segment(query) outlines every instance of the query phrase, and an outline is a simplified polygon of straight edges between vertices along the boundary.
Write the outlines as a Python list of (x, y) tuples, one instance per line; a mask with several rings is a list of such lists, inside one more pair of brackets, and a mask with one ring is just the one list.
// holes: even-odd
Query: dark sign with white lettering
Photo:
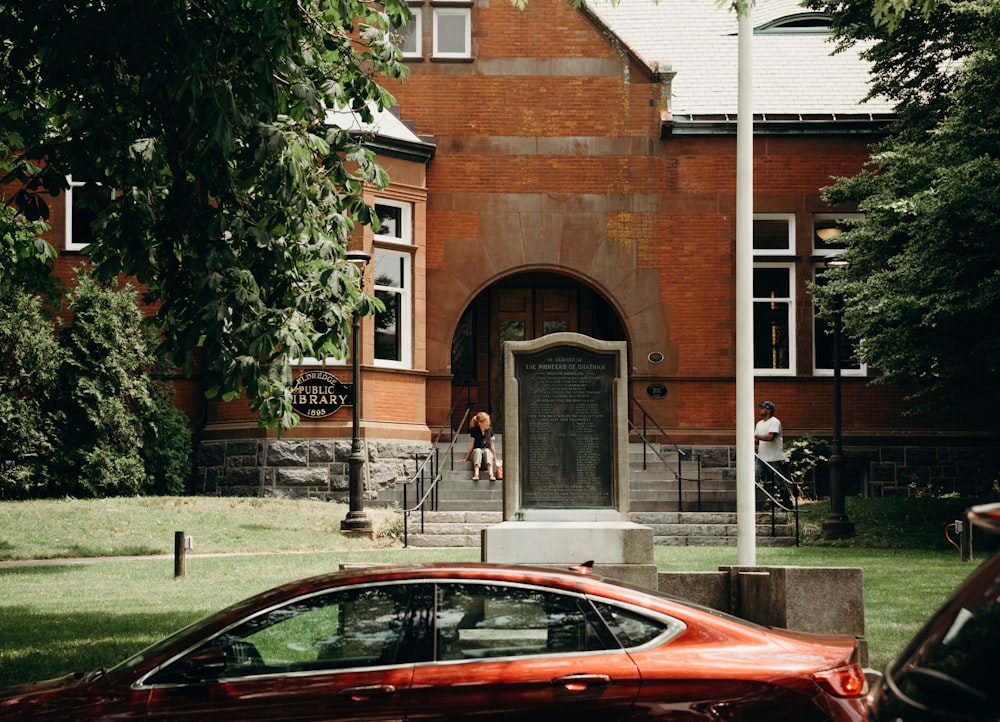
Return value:
[(615, 356), (572, 346), (556, 346), (533, 354), (516, 355), (515, 375), (519, 382), (520, 465), (521, 505), (526, 508), (597, 508), (614, 506), (612, 441), (615, 420), (612, 387), (615, 376)]
[(344, 384), (332, 374), (324, 370), (305, 371), (296, 378), (292, 390), (292, 404), (294, 411), (307, 418), (321, 418), (331, 415), (342, 406), (353, 404), (354, 394), (354, 384)]

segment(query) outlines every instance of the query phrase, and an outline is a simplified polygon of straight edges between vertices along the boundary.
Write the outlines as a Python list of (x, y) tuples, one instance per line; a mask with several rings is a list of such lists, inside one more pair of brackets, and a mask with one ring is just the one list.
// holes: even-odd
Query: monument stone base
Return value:
[(653, 589), (657, 587), (657, 569), (654, 558), (653, 530), (649, 527), (623, 521), (507, 521), (484, 529), (482, 533), (482, 561), (494, 563), (525, 564), (566, 568), (594, 560), (594, 573)]

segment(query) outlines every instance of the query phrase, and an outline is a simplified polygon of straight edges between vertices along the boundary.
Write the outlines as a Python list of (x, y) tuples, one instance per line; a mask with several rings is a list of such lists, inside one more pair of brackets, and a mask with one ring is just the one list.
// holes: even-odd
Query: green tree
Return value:
[(83, 272), (79, 272), (68, 303), (73, 320), (62, 328), (58, 338), (63, 356), (58, 375), (58, 391), (51, 404), (63, 422), (63, 431), (48, 460), (48, 495), (101, 496), (183, 492), (190, 473), (190, 437), (180, 411), (174, 408), (168, 387), (156, 379), (155, 336), (146, 326), (132, 287), (106, 288)]
[(52, 401), (56, 394), (58, 370), (61, 364), (62, 353), (55, 339), (52, 321), (43, 315), (38, 298), (19, 289), (0, 285), (0, 306), (5, 310), (0, 316), (0, 439), (0, 498), (20, 499), (35, 496), (46, 484), (45, 466), (55, 446), (54, 441), (59, 429), (63, 427), (59, 413), (51, 411)]
[(141, 283), (162, 333), (162, 355), (187, 372), (200, 362), (216, 379), (210, 393), (227, 400), (246, 392), (264, 425), (287, 427), (297, 422), (291, 407), (289, 361), (304, 356), (346, 355), (352, 310), (370, 315), (378, 304), (360, 292), (357, 274), (343, 258), (354, 223), (373, 224), (373, 211), (361, 200), (364, 184), (382, 188), (388, 180), (361, 138), (328, 121), (351, 112), (366, 120), (395, 101), (375, 80), (404, 77), (405, 67), (389, 33), (410, 17), (403, 0), (366, 3), (356, 0), (36, 0), (0, 1), (0, 56), (4, 69), (0, 85), (0, 156), (9, 193), (0, 216), (0, 272), (9, 278), (50, 262), (52, 254), (31, 231), (48, 218), (47, 197), (66, 188), (66, 175), (115, 190), (115, 199), (98, 207), (90, 253), (97, 277), (105, 282), (123, 273)]
[(868, 3), (810, 0), (810, 8), (830, 12), (840, 44), (871, 43), (866, 55), (874, 63), (872, 90), (896, 100), (899, 117), (886, 139), (875, 146), (869, 167), (853, 178), (841, 178), (825, 192), (828, 202), (838, 206), (857, 204), (865, 217), (844, 235), (850, 267), (817, 292), (827, 307), (834, 293), (844, 297), (844, 331), (856, 340), (860, 358), (884, 373), (880, 380), (915, 385), (926, 404), (960, 407), (968, 402), (987, 403), (1000, 398), (1000, 266), (1000, 186), (1000, 88), (1000, 4), (973, 2), (938, 4), (925, 17), (923, 7), (901, 18), (893, 29), (872, 17)]

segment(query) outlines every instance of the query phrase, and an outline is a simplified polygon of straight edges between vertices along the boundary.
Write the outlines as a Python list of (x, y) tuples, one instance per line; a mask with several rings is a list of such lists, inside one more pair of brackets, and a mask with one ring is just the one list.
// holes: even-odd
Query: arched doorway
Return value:
[(502, 342), (512, 340), (529, 340), (555, 332), (575, 332), (603, 340), (626, 340), (624, 323), (605, 297), (587, 285), (567, 276), (549, 273), (525, 273), (503, 279), (481, 292), (466, 308), (456, 328), (452, 342), (452, 399), (455, 404), (456, 424), (468, 408), (488, 411), (498, 432), (503, 430), (503, 365)]

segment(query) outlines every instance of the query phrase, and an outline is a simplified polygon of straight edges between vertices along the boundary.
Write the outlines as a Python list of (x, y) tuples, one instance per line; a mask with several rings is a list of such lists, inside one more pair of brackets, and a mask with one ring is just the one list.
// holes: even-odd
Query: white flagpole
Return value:
[(754, 423), (753, 325), (753, 172), (752, 37), (752, 2), (738, 14), (738, 82), (736, 184), (736, 384), (737, 546), (738, 566), (756, 566), (756, 542), (753, 427)]

